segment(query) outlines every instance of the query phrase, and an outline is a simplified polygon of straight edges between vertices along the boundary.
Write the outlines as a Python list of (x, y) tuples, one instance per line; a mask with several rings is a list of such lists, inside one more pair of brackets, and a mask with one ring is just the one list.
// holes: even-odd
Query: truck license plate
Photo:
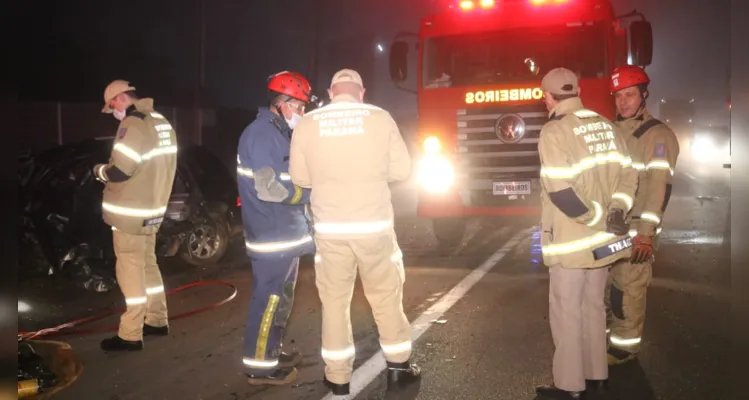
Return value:
[(519, 182), (493, 182), (493, 195), (520, 195), (531, 194), (531, 181), (521, 181)]

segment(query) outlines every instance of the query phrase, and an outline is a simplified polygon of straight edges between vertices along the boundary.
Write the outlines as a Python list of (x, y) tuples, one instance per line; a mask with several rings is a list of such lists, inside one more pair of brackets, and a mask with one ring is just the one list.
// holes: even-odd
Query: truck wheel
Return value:
[(220, 261), (228, 249), (230, 238), (226, 224), (223, 218), (200, 218), (193, 222), (193, 227), (191, 231), (187, 232), (180, 252), (181, 259), (190, 264), (196, 266), (204, 266), (214, 264)]
[(451, 249), (459, 246), (463, 238), (466, 228), (466, 220), (463, 218), (440, 218), (432, 220), (434, 234), (439, 243), (440, 247), (444, 249)]

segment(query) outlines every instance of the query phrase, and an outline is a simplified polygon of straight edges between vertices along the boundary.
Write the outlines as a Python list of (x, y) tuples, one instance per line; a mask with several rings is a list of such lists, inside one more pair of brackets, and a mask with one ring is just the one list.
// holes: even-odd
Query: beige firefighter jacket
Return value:
[(340, 95), (333, 98), (331, 104), (308, 113), (300, 120), (293, 133), (291, 144), (289, 173), (294, 184), (306, 188), (311, 188), (311, 204), (315, 234), (317, 238), (340, 239), (374, 237), (392, 233), (394, 219), (390, 189), (388, 183), (407, 179), (412, 168), (409, 154), (396, 123), (388, 112), (375, 106), (359, 102), (353, 96)]
[(572, 98), (560, 102), (550, 114), (550, 120), (542, 127), (539, 143), (539, 152), (541, 161), (542, 233), (542, 251), (545, 265), (560, 265), (566, 268), (594, 268), (606, 266), (619, 259), (629, 257), (631, 252), (631, 239), (630, 235), (618, 236), (605, 231), (606, 217), (610, 209), (619, 208), (626, 212), (631, 209), (637, 185), (637, 173), (631, 166), (632, 161), (624, 138), (610, 121), (594, 112), (584, 109), (579, 98)]
[(119, 125), (109, 163), (96, 166), (95, 171), (98, 178), (106, 183), (103, 195), (102, 209), (104, 221), (113, 228), (132, 234), (155, 234), (163, 220), (171, 193), (177, 165), (177, 142), (176, 133), (167, 119), (153, 110), (153, 99), (145, 98), (137, 101), (134, 105), (134, 110), (129, 112)]
[(629, 215), (632, 230), (631, 234), (637, 234), (653, 237), (660, 231), (662, 219), (671, 195), (674, 171), (680, 150), (677, 138), (673, 131), (665, 124), (653, 118), (646, 109), (640, 114), (632, 118), (624, 120), (618, 120), (614, 122), (621, 130), (626, 139), (628, 147), (632, 153), (633, 167), (639, 172), (639, 183), (632, 210)]

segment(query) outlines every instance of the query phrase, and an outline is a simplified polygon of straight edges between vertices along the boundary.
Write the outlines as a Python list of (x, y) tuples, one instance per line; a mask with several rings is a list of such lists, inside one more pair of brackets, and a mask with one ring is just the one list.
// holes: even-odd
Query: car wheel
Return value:
[(200, 218), (193, 223), (193, 228), (186, 235), (180, 252), (180, 256), (183, 260), (191, 265), (200, 266), (210, 265), (219, 262), (226, 252), (229, 246), (229, 235), (226, 223), (220, 218)]

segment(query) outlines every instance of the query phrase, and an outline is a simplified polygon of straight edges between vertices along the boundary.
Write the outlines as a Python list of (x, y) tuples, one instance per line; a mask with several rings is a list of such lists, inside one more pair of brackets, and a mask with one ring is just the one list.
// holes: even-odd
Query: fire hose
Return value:
[[(88, 329), (70, 329), (70, 328), (100, 320), (125, 311), (125, 307), (72, 321), (53, 327), (30, 332), (18, 332), (18, 337), (19, 341), (42, 337), (48, 337), (78, 334), (83, 335), (97, 333), (112, 332), (117, 330), (118, 326), (110, 326), (102, 328)], [(222, 300), (194, 310), (169, 317), (170, 321), (177, 320), (191, 316), (222, 306), (235, 298), (237, 294), (237, 290), (235, 286), (229, 283), (221, 281), (197, 281), (171, 290), (166, 293), (167, 296), (192, 288), (205, 285), (215, 285), (224, 286), (232, 289), (232, 293)]]
[[(59, 336), (77, 334), (81, 335), (117, 331), (118, 325), (92, 329), (69, 329), (77, 326), (100, 320), (125, 311), (125, 307), (64, 323), (60, 325), (31, 332), (18, 332), (19, 352), (18, 394), (20, 399), (35, 395), (59, 384), (57, 375), (51, 371), (46, 362), (35, 353), (28, 340), (41, 337)], [(197, 309), (169, 317), (170, 321), (186, 318), (221, 306), (229, 302), (235, 298), (238, 292), (235, 286), (229, 283), (221, 281), (200, 281), (188, 284), (166, 292), (167, 296), (192, 288), (205, 285), (215, 285), (228, 287), (232, 290), (231, 294), (222, 300)], [(58, 390), (65, 385), (58, 386)]]

